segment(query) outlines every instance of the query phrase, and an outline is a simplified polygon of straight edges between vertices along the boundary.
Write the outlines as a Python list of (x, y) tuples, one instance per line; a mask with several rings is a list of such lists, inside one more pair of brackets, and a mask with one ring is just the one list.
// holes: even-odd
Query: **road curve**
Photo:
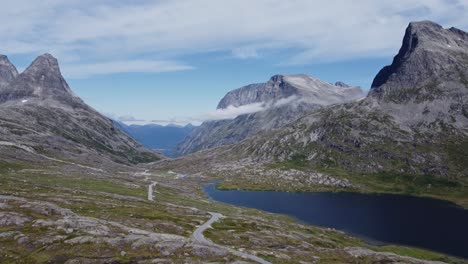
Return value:
[(153, 195), (153, 187), (156, 186), (157, 182), (152, 182), (148, 187), (148, 199), (149, 201), (153, 201), (154, 200)]
[(242, 258), (247, 259), (263, 264), (271, 264), (271, 263), (263, 259), (256, 256), (239, 251), (232, 249), (228, 247), (219, 245), (209, 240), (204, 237), (203, 232), (208, 228), (212, 226), (210, 225), (217, 221), (221, 218), (223, 217), (223, 215), (218, 213), (209, 212), (212, 217), (206, 222), (195, 230), (192, 236), (192, 238), (198, 242), (205, 244), (222, 248), (228, 251), (232, 254), (238, 256)]

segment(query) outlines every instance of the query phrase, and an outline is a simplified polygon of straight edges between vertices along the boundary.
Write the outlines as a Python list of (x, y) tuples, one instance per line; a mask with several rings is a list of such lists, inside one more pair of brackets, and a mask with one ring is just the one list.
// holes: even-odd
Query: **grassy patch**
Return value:
[(419, 259), (434, 261), (439, 261), (449, 263), (460, 263), (460, 260), (455, 258), (434, 252), (422, 249), (417, 248), (407, 247), (392, 245), (385, 245), (387, 246), (375, 247), (371, 247), (373, 250), (381, 252), (390, 252), (394, 253), (398, 255), (411, 257)]

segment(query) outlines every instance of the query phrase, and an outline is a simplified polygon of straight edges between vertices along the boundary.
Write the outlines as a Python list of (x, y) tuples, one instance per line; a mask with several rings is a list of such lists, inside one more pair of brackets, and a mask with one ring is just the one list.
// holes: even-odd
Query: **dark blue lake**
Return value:
[(365, 194), (341, 192), (337, 193), (328, 192), (322, 193), (301, 193), (262, 191), (227, 191), (217, 190), (214, 183), (204, 187), (204, 192), (213, 200), (230, 204), (258, 209), (274, 213), (286, 214), (306, 223), (341, 230), (374, 244), (399, 244), (428, 249), (463, 258), (468, 258), (468, 210), (449, 202), (433, 199), (401, 195), (383, 194)]

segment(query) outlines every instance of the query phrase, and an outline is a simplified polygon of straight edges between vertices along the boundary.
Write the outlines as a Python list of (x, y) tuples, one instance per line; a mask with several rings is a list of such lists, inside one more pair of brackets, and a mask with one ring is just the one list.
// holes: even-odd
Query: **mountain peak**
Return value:
[(45, 53), (34, 60), (29, 67), (9, 84), (0, 95), (0, 101), (16, 100), (28, 97), (31, 97), (43, 99), (53, 99), (60, 102), (74, 106), (81, 105), (82, 101), (74, 94), (63, 77), (57, 59), (50, 54)]
[(47, 76), (52, 74), (57, 75), (61, 75), (60, 69), (59, 67), (58, 60), (50, 54), (49, 53), (45, 53), (45, 54), (38, 56), (25, 71), (24, 73), (26, 74), (33, 75), (42, 75), (38, 77), (42, 77), (43, 73), (47, 72)]
[(433, 29), (440, 30), (444, 28), (440, 25), (432, 21), (428, 20), (424, 20), (422, 21), (413, 21), (409, 23), (408, 27), (414, 30), (431, 29)]
[(18, 75), (17, 69), (15, 67), (9, 60), (7, 56), (3, 55), (0, 55), (0, 86), (6, 85), (15, 79)]
[[(465, 81), (462, 77), (466, 75), (466, 66), (468, 63), (468, 33), (455, 28), (445, 29), (441, 26), (435, 23), (428, 21), (422, 21), (420, 22), (411, 22), (407, 27), (400, 50), (393, 60), (392, 64), (383, 68), (375, 77), (369, 94), (371, 98), (375, 98), (381, 101), (392, 101), (397, 103), (408, 102), (412, 100), (423, 101), (427, 99), (432, 99), (436, 96), (446, 95), (451, 88), (440, 85), (449, 81), (451, 86), (456, 86), (451, 90), (456, 90), (458, 86), (462, 86)], [(456, 84), (452, 81), (460, 79), (460, 83)]]

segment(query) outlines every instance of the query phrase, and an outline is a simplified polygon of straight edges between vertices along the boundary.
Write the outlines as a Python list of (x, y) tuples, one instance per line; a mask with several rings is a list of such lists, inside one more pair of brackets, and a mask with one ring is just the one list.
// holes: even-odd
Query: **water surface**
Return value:
[(306, 193), (299, 193), (268, 191), (242, 191), (238, 190), (228, 191), (217, 190), (214, 183), (204, 187), (204, 192), (214, 200), (230, 204), (258, 209), (274, 213), (286, 214), (308, 224), (338, 229), (361, 238), (370, 243), (398, 244), (424, 248), (468, 259), (468, 210), (449, 202), (428, 198), (388, 194), (367, 194), (340, 192)]

